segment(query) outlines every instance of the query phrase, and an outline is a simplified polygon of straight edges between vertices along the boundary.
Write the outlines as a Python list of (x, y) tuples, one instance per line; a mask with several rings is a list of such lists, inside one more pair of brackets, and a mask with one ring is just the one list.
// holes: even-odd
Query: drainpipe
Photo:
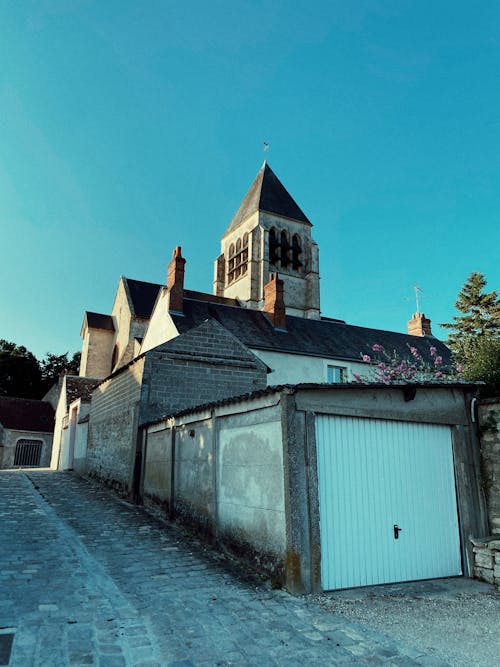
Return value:
[(169, 519), (173, 520), (175, 516), (174, 506), (175, 500), (175, 456), (176, 444), (175, 440), (176, 430), (174, 425), (172, 425), (171, 436), (171, 451), (170, 474), (170, 483), (169, 506)]

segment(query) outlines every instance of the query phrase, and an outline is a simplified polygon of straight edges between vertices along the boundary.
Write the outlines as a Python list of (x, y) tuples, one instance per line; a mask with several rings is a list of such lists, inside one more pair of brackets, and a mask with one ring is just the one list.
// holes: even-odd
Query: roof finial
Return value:
[(266, 153), (269, 149), (269, 142), (264, 140), (263, 145), (263, 152)]

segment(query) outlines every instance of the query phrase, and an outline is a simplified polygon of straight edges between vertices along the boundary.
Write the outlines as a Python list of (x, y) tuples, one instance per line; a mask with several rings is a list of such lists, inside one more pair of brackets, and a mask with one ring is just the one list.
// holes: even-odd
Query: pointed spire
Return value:
[(272, 170), (265, 159), (263, 164), (228, 228), (225, 235), (237, 228), (244, 220), (257, 211), (263, 211), (297, 221), (312, 227), (309, 220)]

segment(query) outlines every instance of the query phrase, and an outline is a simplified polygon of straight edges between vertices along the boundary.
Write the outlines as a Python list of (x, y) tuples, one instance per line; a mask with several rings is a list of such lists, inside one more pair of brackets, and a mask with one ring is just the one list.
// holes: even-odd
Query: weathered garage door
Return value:
[(445, 426), (369, 419), (318, 415), (316, 420), (322, 561), (322, 584), (324, 590), (457, 575), (461, 574), (461, 562), (452, 448), (450, 428)]

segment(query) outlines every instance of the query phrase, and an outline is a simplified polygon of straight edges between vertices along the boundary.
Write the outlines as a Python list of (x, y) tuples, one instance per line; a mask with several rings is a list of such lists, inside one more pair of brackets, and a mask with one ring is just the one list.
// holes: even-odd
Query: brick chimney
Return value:
[(286, 329), (286, 315), (284, 299), (284, 282), (279, 278), (277, 273), (271, 273), (269, 282), (264, 286), (265, 300), (263, 311), (274, 326), (275, 328)]
[(425, 317), (425, 314), (418, 312), (413, 315), (411, 320), (408, 323), (408, 334), (418, 336), (432, 336), (431, 325), (431, 320)]
[(169, 298), (169, 311), (183, 312), (184, 282), (184, 275), (186, 259), (183, 258), (181, 252), (181, 247), (177, 246), (173, 253), (173, 255), (168, 267), (167, 285)]

